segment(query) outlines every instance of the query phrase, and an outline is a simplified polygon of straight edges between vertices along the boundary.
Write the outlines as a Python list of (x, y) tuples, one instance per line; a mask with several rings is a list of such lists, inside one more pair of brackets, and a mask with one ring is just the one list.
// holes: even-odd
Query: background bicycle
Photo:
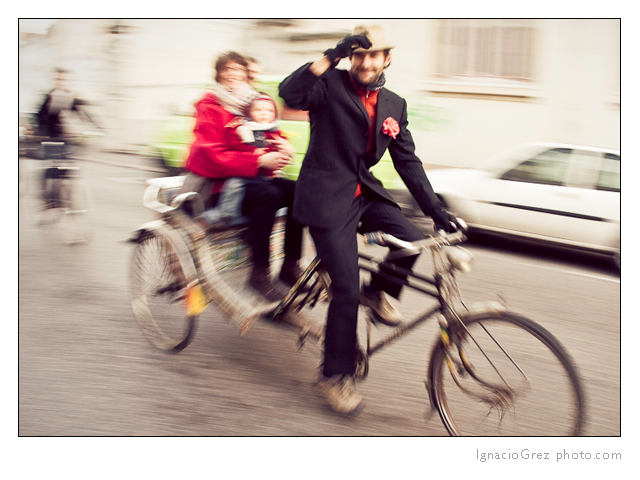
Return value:
[(89, 196), (82, 180), (82, 163), (93, 155), (99, 146), (99, 139), (104, 135), (99, 132), (86, 132), (76, 136), (66, 136), (58, 141), (41, 137), (34, 141), (38, 147), (37, 154), (41, 159), (21, 159), (21, 175), (26, 178), (26, 184), (23, 188), (23, 192), (26, 197), (32, 221), (46, 232), (52, 226), (56, 227), (57, 233), (64, 243), (69, 244), (85, 243), (91, 239), (93, 229), (90, 208)]

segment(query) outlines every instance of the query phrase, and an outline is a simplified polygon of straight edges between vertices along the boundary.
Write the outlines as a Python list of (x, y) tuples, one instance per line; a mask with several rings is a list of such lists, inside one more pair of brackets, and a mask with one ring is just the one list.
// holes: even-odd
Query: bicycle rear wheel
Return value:
[(59, 229), (62, 240), (67, 244), (72, 244), (83, 243), (89, 241), (92, 233), (88, 211), (88, 198), (85, 189), (75, 181), (70, 179), (65, 179), (61, 181), (59, 193), (60, 208)]
[[(568, 354), (551, 333), (531, 320), (508, 312), (472, 314), (463, 319), (466, 329), (459, 324), (449, 327), (452, 347), (450, 359), (455, 373), (450, 370), (447, 351), (442, 340), (438, 341), (431, 355), (428, 375), (432, 403), (437, 409), (445, 427), (451, 435), (506, 436), (572, 436), (581, 434), (584, 416), (584, 400), (579, 378)], [(473, 368), (471, 375), (462, 365), (461, 356), (454, 345), (460, 345)], [(474, 376), (488, 383), (489, 387), (476, 380)]]
[(175, 253), (167, 240), (160, 235), (151, 233), (141, 240), (133, 252), (130, 273), (130, 301), (135, 318), (150, 343), (161, 350), (179, 352), (189, 345), (194, 335), (197, 322), (197, 315), (188, 315), (186, 305), (187, 286), (185, 276)]

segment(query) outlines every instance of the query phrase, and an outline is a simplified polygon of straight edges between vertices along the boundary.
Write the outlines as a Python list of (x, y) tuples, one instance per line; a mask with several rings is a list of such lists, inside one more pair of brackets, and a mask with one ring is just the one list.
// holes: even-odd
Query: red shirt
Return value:
[[(375, 125), (377, 109), (377, 103), (379, 90), (372, 91), (362, 90), (354, 81), (352, 77), (350, 77), (353, 85), (360, 97), (360, 98), (364, 105), (369, 117), (369, 130), (367, 150), (366, 153), (373, 153), (375, 150)], [(362, 185), (358, 184), (355, 195), (356, 197), (362, 193), (361, 186)]]

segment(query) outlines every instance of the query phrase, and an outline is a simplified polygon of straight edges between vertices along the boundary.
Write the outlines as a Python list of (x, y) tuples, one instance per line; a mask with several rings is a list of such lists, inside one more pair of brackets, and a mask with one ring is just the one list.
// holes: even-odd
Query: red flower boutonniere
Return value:
[(400, 130), (398, 123), (393, 117), (389, 117), (384, 120), (382, 127), (382, 132), (385, 134), (390, 136), (395, 139)]

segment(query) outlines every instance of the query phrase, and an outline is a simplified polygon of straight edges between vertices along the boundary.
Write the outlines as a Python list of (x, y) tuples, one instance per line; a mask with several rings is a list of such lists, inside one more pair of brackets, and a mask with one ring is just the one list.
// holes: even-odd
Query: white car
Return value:
[(519, 146), (474, 169), (459, 169), (455, 168), (428, 170), (426, 174), (445, 208), (464, 219), (472, 229), (481, 230), (591, 250), (612, 255), (619, 268), (620, 262), (620, 154), (619, 150), (560, 144), (535, 143)]

